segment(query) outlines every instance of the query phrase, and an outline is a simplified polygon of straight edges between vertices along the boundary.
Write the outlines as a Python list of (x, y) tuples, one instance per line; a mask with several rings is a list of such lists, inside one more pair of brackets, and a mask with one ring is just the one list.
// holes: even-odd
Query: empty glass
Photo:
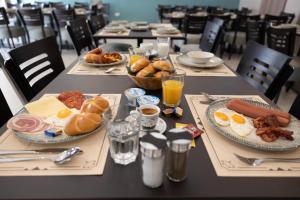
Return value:
[(166, 59), (168, 57), (170, 45), (170, 38), (168, 37), (158, 37), (157, 40), (157, 47), (158, 57), (162, 59)]

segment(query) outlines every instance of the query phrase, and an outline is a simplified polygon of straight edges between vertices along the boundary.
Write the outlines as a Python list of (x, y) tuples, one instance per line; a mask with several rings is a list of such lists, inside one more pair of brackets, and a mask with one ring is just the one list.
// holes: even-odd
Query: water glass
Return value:
[(126, 165), (135, 161), (138, 155), (139, 137), (139, 125), (134, 125), (135, 122), (122, 120), (118, 119), (120, 120), (114, 120), (109, 123), (107, 128), (110, 144), (110, 152), (111, 156), (115, 163), (123, 165)]
[(136, 62), (139, 58), (145, 57), (145, 53), (139, 48), (134, 47), (131, 47), (127, 50), (129, 50), (130, 66), (131, 65)]
[(163, 104), (169, 107), (176, 107), (180, 104), (183, 91), (185, 71), (177, 69), (176, 68), (176, 73), (167, 76), (163, 76), (162, 78), (162, 82), (163, 100)]
[(158, 37), (157, 40), (157, 47), (158, 57), (162, 59), (166, 59), (168, 57), (170, 46), (170, 38), (168, 37)]

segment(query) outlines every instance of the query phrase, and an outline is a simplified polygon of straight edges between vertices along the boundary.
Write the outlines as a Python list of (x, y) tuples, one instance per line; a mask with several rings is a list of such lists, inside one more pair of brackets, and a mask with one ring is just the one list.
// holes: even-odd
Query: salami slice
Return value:
[(8, 128), (16, 131), (25, 132), (35, 132), (43, 130), (48, 127), (46, 123), (44, 123), (42, 119), (36, 116), (28, 114), (21, 114), (12, 118), (8, 121), (7, 126)]

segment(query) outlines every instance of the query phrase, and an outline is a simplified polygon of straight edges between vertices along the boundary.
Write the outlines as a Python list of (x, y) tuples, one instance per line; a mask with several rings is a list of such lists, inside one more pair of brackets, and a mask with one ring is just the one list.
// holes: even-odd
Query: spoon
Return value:
[(23, 161), (42, 160), (49, 160), (59, 165), (71, 160), (72, 157), (82, 152), (79, 147), (74, 147), (55, 155), (51, 156), (44, 156), (26, 157), (0, 157), (0, 163), (15, 162)]
[(105, 69), (105, 73), (110, 73), (118, 68), (114, 67), (112, 67), (110, 68), (106, 70)]

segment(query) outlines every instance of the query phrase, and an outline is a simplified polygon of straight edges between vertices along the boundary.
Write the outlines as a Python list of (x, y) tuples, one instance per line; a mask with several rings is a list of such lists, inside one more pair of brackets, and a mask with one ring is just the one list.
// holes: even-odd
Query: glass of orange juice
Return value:
[(128, 49), (129, 51), (130, 65), (134, 64), (139, 58), (145, 57), (145, 56), (144, 52), (139, 48), (131, 47)]
[(177, 69), (175, 73), (168, 76), (163, 76), (162, 79), (163, 100), (163, 104), (169, 107), (176, 107), (180, 104), (183, 91), (184, 84), (184, 80), (185, 72), (182, 70)]

